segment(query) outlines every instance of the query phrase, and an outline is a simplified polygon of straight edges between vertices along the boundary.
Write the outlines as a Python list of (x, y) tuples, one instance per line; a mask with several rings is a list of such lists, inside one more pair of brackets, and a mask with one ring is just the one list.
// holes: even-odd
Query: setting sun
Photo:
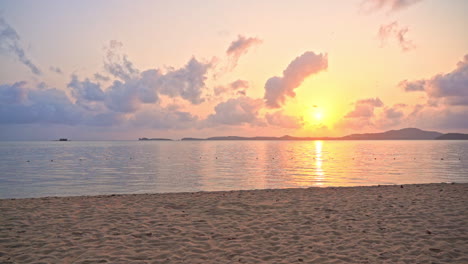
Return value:
[(308, 110), (305, 118), (308, 123), (311, 124), (315, 124), (322, 123), (324, 120), (324, 113), (322, 109), (317, 107), (318, 106), (313, 106), (312, 108)]
[(319, 110), (316, 110), (315, 115), (314, 113), (314, 117), (317, 121), (321, 121), (323, 118), (323, 112)]

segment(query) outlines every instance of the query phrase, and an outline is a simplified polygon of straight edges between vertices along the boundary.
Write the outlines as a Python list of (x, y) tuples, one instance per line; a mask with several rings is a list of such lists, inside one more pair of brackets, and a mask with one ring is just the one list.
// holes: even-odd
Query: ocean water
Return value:
[(133, 193), (154, 193), (235, 190), (323, 186), (356, 186), (386, 184), (430, 183), (447, 182), (468, 182), (468, 141), (171, 141), (72, 141), (70, 142), (0, 142), (0, 198), (13, 198)]

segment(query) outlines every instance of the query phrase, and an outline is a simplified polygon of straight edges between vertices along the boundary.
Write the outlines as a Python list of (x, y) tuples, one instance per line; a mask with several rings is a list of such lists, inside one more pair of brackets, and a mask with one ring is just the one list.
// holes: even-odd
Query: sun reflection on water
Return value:
[(323, 145), (323, 141), (315, 141), (315, 181), (315, 185), (321, 186), (324, 184), (323, 182), (325, 178), (325, 174), (323, 168), (322, 169), (323, 157), (322, 149)]

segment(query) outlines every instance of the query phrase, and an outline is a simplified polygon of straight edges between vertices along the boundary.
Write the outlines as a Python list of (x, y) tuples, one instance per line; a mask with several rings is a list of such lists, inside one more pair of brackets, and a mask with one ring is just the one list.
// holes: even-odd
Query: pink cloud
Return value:
[(248, 38), (244, 36), (240, 35), (239, 35), (237, 40), (233, 41), (230, 45), (226, 51), (227, 55), (230, 56), (231, 60), (231, 68), (233, 68), (237, 66), (238, 61), (241, 56), (247, 53), (250, 48), (256, 45), (262, 44), (262, 40), (258, 38), (254, 37), (250, 37)]
[(378, 36), (381, 42), (382, 47), (383, 46), (387, 43), (389, 39), (395, 39), (398, 43), (402, 51), (409, 51), (415, 48), (415, 46), (412, 41), (407, 38), (406, 35), (409, 31), (408, 27), (403, 27), (399, 26), (398, 22), (395, 21), (391, 23), (386, 25), (381, 25), (378, 32)]
[(285, 103), (287, 97), (295, 97), (295, 93), (294, 90), (301, 85), (304, 80), (311, 75), (316, 74), (327, 69), (328, 67), (328, 61), (327, 54), (316, 54), (312, 51), (308, 51), (293, 60), (283, 72), (283, 76), (279, 77), (279, 76), (272, 77), (268, 79), (265, 85), (265, 92), (264, 97), (266, 105), (271, 108), (278, 108)]

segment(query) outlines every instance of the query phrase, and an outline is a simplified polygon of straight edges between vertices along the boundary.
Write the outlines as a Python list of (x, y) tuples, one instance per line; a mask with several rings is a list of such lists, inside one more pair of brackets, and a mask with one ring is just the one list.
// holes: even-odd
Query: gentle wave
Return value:
[(150, 193), (208, 191), (321, 186), (349, 186), (445, 182), (468, 182), (468, 141), (174, 141), (170, 142), (148, 141), (113, 141), (75, 142), (0, 142), (0, 198), (109, 194), (114, 193)]

